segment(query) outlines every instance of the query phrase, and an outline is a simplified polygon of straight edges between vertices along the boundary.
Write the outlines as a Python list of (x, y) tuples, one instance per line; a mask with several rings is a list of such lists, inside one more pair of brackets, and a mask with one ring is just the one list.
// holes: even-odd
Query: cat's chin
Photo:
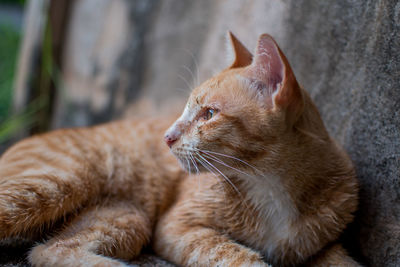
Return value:
[(207, 172), (210, 171), (205, 168), (198, 162), (194, 159), (190, 160), (192, 159), (180, 158), (178, 156), (178, 161), (182, 169), (183, 169), (190, 174), (195, 174), (205, 172)]

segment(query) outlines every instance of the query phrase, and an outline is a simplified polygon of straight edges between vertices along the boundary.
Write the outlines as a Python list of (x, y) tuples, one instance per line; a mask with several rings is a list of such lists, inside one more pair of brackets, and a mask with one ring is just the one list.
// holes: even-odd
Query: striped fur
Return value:
[(48, 241), (32, 249), (29, 259), (36, 266), (91, 266), (100, 263), (105, 266), (113, 266), (119, 262), (99, 255), (110, 256), (128, 260), (138, 255), (143, 246), (149, 244), (152, 231), (159, 215), (164, 213), (174, 200), (177, 186), (186, 175), (180, 168), (162, 140), (162, 135), (170, 121), (163, 119), (155, 119), (146, 121), (133, 120), (117, 122), (90, 128), (60, 130), (26, 139), (11, 147), (0, 159), (0, 239), (13, 237), (30, 238), (45, 237), (60, 220), (65, 222), (62, 230), (58, 230)]
[[(229, 67), (194, 90), (182, 115), (174, 122), (165, 118), (121, 121), (95, 127), (61, 130), (23, 140), (9, 149), (0, 159), (0, 239), (19, 237), (28, 238), (48, 237), (47, 241), (34, 247), (29, 255), (30, 262), (37, 266), (126, 266), (125, 262), (137, 256), (144, 246), (151, 245), (159, 255), (181, 266), (292, 266), (300, 264), (315, 266), (358, 266), (335, 241), (352, 218), (357, 206), (357, 182), (352, 164), (345, 152), (330, 138), (315, 106), (306, 92), (299, 87), (286, 59), (272, 38), (265, 34), (260, 37), (254, 58), (233, 35), (229, 35), (233, 53), (233, 62)], [(162, 139), (166, 128), (172, 124), (164, 137), (171, 149), (172, 154)]]

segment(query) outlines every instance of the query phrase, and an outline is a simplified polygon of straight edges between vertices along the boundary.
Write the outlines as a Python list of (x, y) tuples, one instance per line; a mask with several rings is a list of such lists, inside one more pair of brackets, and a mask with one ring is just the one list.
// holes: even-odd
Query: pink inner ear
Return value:
[(256, 79), (264, 83), (267, 90), (268, 90), (268, 94), (272, 94), (278, 90), (283, 80), (284, 72), (284, 65), (280, 56), (279, 51), (274, 41), (270, 36), (265, 34), (259, 38), (255, 54), (255, 58), (250, 68), (250, 72), (251, 78)]

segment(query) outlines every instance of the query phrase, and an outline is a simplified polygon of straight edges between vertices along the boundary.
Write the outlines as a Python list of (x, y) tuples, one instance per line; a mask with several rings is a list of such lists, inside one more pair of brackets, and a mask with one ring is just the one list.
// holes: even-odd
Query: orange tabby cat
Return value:
[[(347, 155), (329, 136), (316, 108), (308, 95), (298, 84), (287, 60), (272, 38), (265, 34), (260, 36), (254, 58), (233, 35), (228, 34), (234, 57), (232, 65), (194, 90), (181, 117), (167, 131), (164, 138), (171, 150), (172, 155), (163, 141), (163, 134), (172, 121), (164, 119), (129, 120), (88, 128), (61, 130), (23, 140), (8, 150), (0, 159), (0, 238), (21, 237), (35, 238), (44, 233), (51, 233), (51, 238), (33, 248), (29, 255), (30, 262), (37, 266), (125, 266), (124, 260), (129, 260), (138, 255), (143, 247), (151, 244), (158, 254), (174, 263), (185, 266), (289, 266), (305, 263), (316, 266), (358, 266), (335, 241), (352, 218), (357, 206), (357, 182), (352, 165)], [(64, 222), (64, 229), (51, 232), (55, 222)], [(188, 171), (202, 172), (196, 176), (188, 176), (179, 165)]]

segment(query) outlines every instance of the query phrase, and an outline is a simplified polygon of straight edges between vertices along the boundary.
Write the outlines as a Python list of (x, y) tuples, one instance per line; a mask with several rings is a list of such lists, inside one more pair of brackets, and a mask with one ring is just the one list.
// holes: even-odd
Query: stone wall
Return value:
[(330, 133), (344, 145), (354, 162), (361, 185), (360, 206), (356, 222), (350, 229), (348, 234), (354, 236), (356, 248), (371, 266), (400, 266), (400, 105), (400, 2), (396, 1), (293, 1), (290, 7), (286, 23), (286, 51), (300, 80), (309, 91), (319, 108)]
[(348, 230), (344, 238), (349, 249), (369, 266), (400, 266), (400, 39), (400, 2), (393, 0), (362, 0), (340, 1), (300, 0), (204, 0), (200, 1), (162, 0), (81, 0), (75, 2), (64, 47), (63, 74), (63, 90), (59, 90), (53, 120), (53, 127), (94, 124), (133, 113), (144, 112), (131, 104), (138, 99), (149, 99), (154, 107), (181, 107), (189, 89), (224, 67), (224, 38), (227, 30), (232, 30), (250, 49), (254, 48), (258, 35), (265, 32), (274, 36), (291, 63), (299, 81), (310, 93), (320, 110), (329, 132), (346, 148), (355, 164), (361, 185), (360, 206), (356, 221)]

